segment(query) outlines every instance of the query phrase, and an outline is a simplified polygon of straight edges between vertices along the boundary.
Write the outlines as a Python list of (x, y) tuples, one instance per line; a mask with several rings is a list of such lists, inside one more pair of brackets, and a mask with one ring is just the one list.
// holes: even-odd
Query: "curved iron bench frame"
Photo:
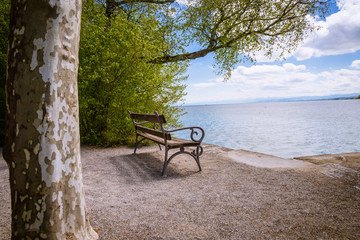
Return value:
[[(165, 149), (165, 158), (162, 172), (162, 176), (164, 175), (167, 167), (171, 160), (176, 156), (180, 154), (187, 154), (193, 157), (199, 167), (199, 171), (201, 171), (200, 158), (203, 152), (203, 147), (200, 145), (205, 136), (204, 130), (200, 127), (194, 126), (175, 129), (170, 130), (166, 130), (163, 126), (166, 122), (164, 115), (159, 115), (155, 110), (154, 114), (145, 114), (133, 113), (128, 111), (133, 122), (135, 128), (136, 138), (136, 142), (134, 150), (134, 154), (135, 154), (140, 142), (146, 139), (148, 139), (158, 144), (161, 151), (161, 145), (164, 145)], [(172, 139), (171, 133), (185, 130), (190, 130), (190, 140), (178, 139), (179, 138)], [(174, 153), (168, 158), (168, 153), (170, 149), (174, 149), (179, 147), (180, 151)], [(152, 129), (143, 126), (141, 126), (148, 123), (154, 124)], [(186, 151), (184, 147), (195, 147), (195, 150), (191, 151)], [(135, 122), (139, 120), (142, 122)], [(140, 136), (142, 139), (138, 140)]]

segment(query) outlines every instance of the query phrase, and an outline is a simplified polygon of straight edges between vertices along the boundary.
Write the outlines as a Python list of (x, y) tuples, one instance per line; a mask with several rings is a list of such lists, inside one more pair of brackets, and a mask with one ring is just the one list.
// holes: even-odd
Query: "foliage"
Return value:
[(4, 145), (4, 141), (5, 131), (4, 133), (5, 125), (6, 102), (5, 91), (5, 86), (7, 66), (7, 56), (8, 40), (9, 24), (10, 4), (10, 0), (3, 0), (0, 5), (0, 30), (1, 28), (0, 35), (0, 85), (1, 83), (0, 92), (0, 145)]
[(105, 8), (91, 0), (85, 0), (83, 4), (82, 27), (79, 57), (80, 61), (79, 74), (79, 93), (80, 121), (82, 142), (88, 144), (105, 145), (129, 143), (129, 136), (134, 136), (134, 128), (127, 111), (149, 113), (156, 111), (165, 115), (170, 120), (170, 124), (176, 125), (178, 117), (181, 113), (180, 109), (174, 106), (185, 95), (184, 90), (185, 86), (180, 83), (186, 78), (182, 75), (187, 68), (187, 63), (172, 63), (160, 65), (148, 64), (148, 60), (158, 53), (166, 44), (158, 35), (159, 23), (152, 14), (155, 9), (145, 5), (139, 10), (133, 8), (130, 16), (120, 11), (116, 16), (108, 18), (105, 13)]
[[(173, 23), (177, 24), (171, 30), (177, 29), (178, 34), (173, 36), (178, 40), (180, 44), (187, 46), (199, 46), (199, 49), (183, 53), (179, 51), (172, 54), (164, 54), (156, 58), (151, 62), (161, 63), (202, 57), (213, 51), (216, 64), (215, 64), (219, 74), (224, 74), (227, 78), (234, 66), (244, 60), (256, 61), (256, 53), (262, 52), (270, 56), (275, 52), (280, 52), (279, 58), (282, 58), (284, 53), (295, 50), (299, 43), (301, 43), (310, 32), (316, 28), (314, 24), (316, 15), (323, 16), (328, 13), (328, 5), (326, 0), (285, 0), (281, 1), (275, 0), (199, 0), (188, 2), (192, 3), (185, 6), (173, 4), (174, 18)], [(180, 42), (179, 36), (181, 36), (182, 40)]]

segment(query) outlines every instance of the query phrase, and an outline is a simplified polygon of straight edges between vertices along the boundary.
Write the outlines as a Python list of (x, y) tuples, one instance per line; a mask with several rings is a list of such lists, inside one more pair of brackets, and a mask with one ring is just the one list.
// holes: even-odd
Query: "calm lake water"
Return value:
[(302, 156), (322, 154), (329, 154), (360, 151), (360, 100), (337, 100), (335, 101), (282, 102), (280, 103), (260, 103), (225, 105), (193, 106), (185, 108), (186, 115), (182, 116), (181, 120), (184, 126), (199, 126), (203, 128), (206, 134), (204, 142), (218, 145), (234, 149), (242, 149), (264, 153), (287, 158)]

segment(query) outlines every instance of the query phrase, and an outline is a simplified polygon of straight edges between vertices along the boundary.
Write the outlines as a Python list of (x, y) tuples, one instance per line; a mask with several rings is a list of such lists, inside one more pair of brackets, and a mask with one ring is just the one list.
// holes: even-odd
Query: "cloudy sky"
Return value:
[(246, 63), (237, 66), (233, 72), (231, 79), (226, 82), (219, 76), (215, 75), (212, 69), (212, 57), (210, 56), (192, 61), (188, 73), (189, 77), (186, 83), (188, 95), (186, 97), (185, 104), (237, 103), (250, 101), (257, 98), (280, 98), (310, 96), (322, 96), (340, 94), (360, 93), (360, 0), (337, 0), (332, 7), (332, 14), (325, 19), (317, 21), (322, 28), (309, 37), (295, 52), (288, 56), (286, 61), (275, 61), (259, 56), (257, 64)]

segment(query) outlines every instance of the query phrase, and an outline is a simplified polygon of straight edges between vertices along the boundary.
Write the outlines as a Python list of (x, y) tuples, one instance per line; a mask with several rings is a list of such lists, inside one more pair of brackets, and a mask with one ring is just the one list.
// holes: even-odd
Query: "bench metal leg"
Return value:
[(138, 141), (138, 136), (140, 135), (136, 135), (136, 142), (134, 150), (134, 154), (136, 154), (137, 146), (138, 148), (139, 143), (143, 141), (145, 138), (141, 139), (142, 140)]
[(196, 154), (194, 150), (193, 154), (196, 156), (194, 157), (196, 161), (199, 168), (199, 171), (202, 171), (200, 164), (200, 160), (199, 158), (200, 156), (203, 152), (203, 150), (201, 146), (197, 146), (196, 150)]
[(193, 157), (197, 164), (199, 168), (199, 171), (202, 171), (200, 163), (200, 158), (199, 160), (200, 154), (201, 156), (203, 152), (203, 148), (201, 146), (197, 146), (196, 150), (195, 150), (192, 152), (188, 152), (184, 150), (184, 147), (181, 147), (179, 151), (170, 156), (169, 160), (168, 158), (167, 160), (168, 154), (168, 148), (165, 148), (165, 159), (162, 174), (162, 176), (164, 176), (167, 166), (174, 157), (180, 154), (187, 154)]
[(138, 146), (138, 135), (136, 135), (136, 141), (134, 150), (134, 154), (136, 154), (136, 150)]
[(163, 168), (162, 172), (162, 176), (164, 176), (167, 166), (171, 159), (171, 157), (169, 160), (167, 159), (168, 155), (168, 148), (165, 147), (165, 156)]

